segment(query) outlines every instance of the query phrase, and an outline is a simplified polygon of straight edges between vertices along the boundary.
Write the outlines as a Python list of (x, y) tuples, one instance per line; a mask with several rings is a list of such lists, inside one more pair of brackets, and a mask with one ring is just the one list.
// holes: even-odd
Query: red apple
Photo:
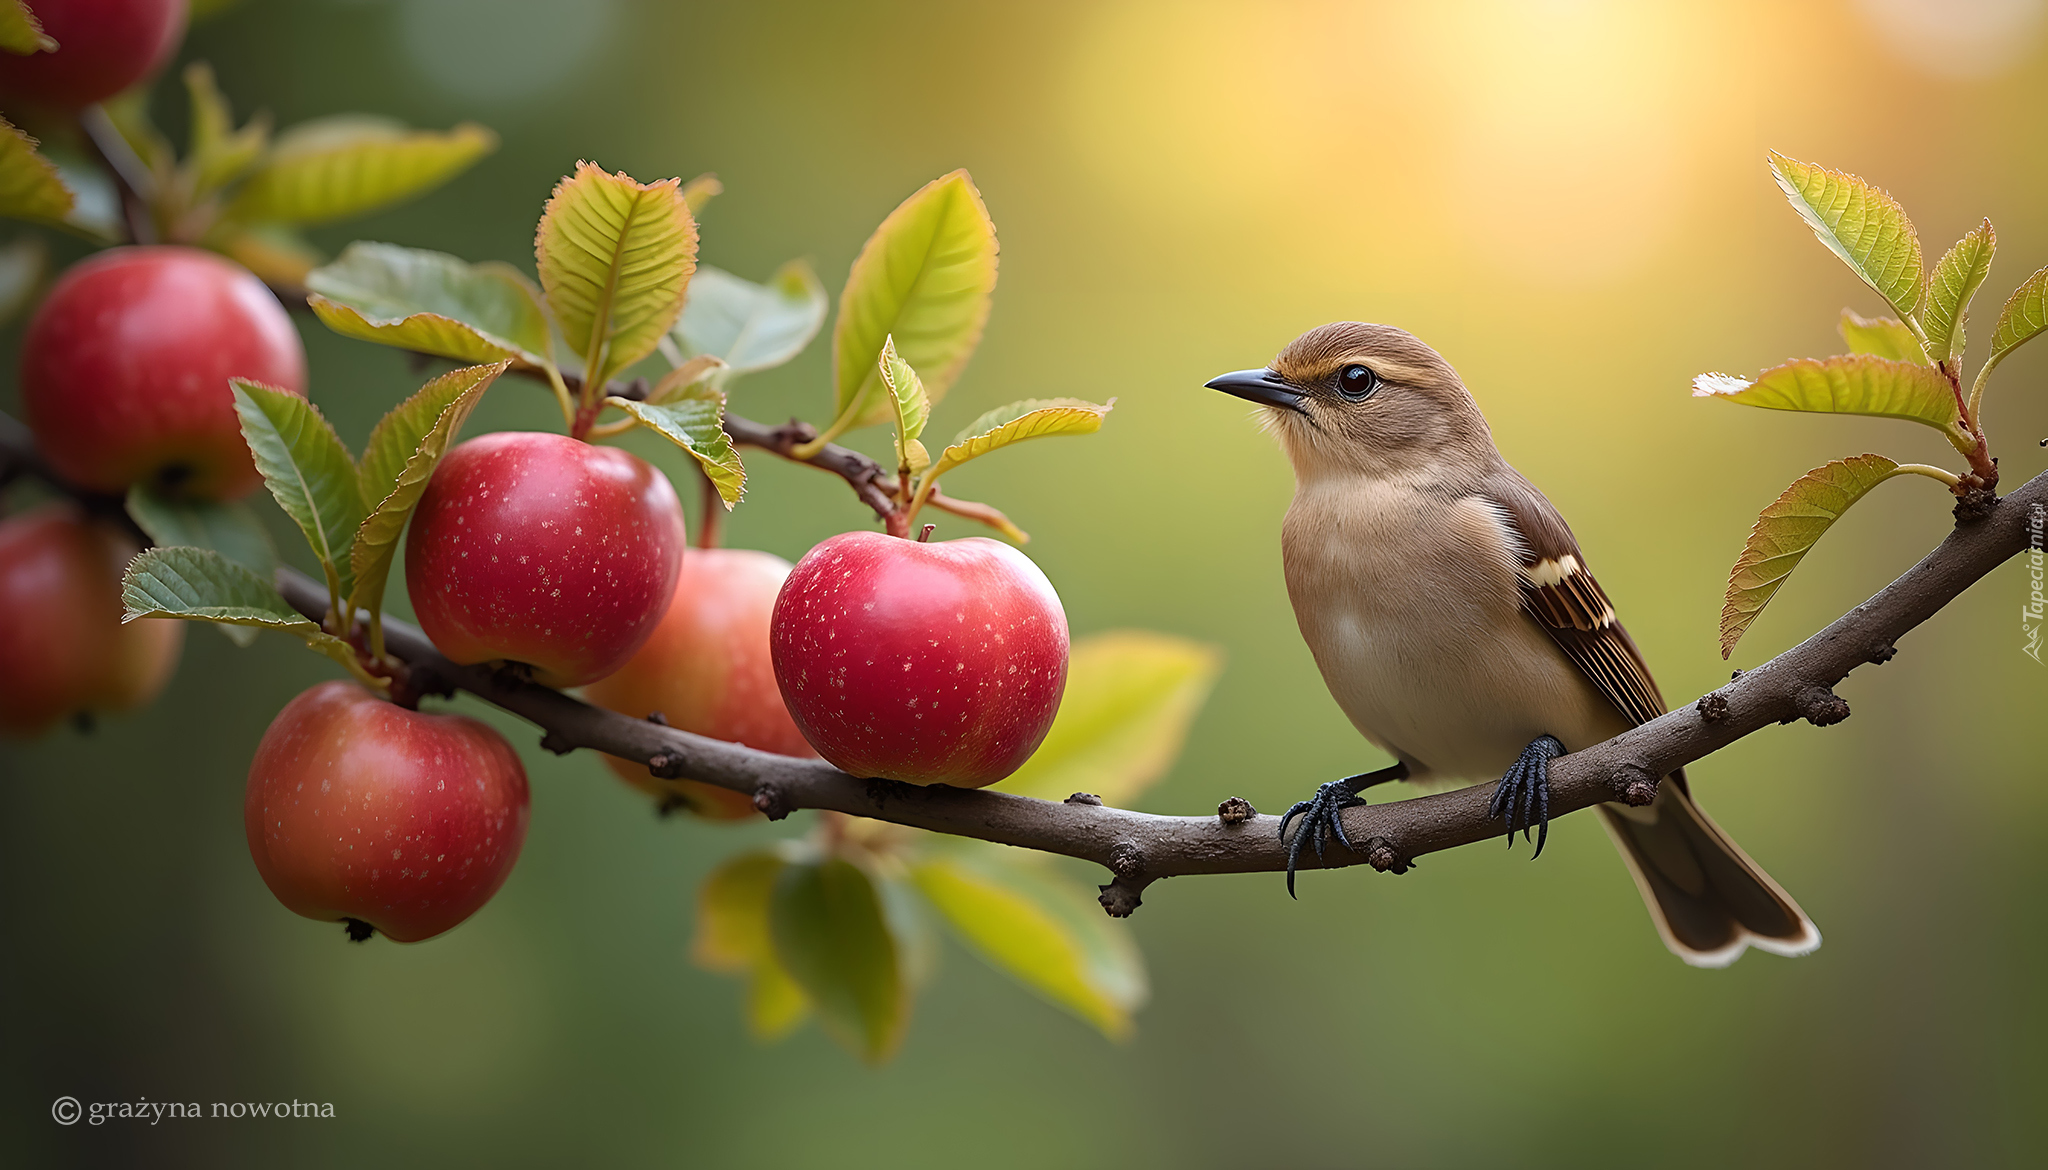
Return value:
[(229, 383), (230, 377), (245, 377), (303, 396), (306, 388), (305, 356), (298, 333), (274, 295), (251, 273), (212, 253), (181, 247), (132, 247), (107, 250), (74, 266), (57, 283), (28, 326), (22, 348), (21, 387), (27, 420), (46, 459), (61, 476), (84, 488), (115, 494), (140, 481), (163, 491), (210, 499), (244, 496), (261, 482), (242, 437)]
[(147, 703), (159, 693), (176, 666), (183, 638), (183, 622), (151, 618), (122, 625), (121, 571), (138, 550), (108, 526), (90, 522), (73, 505), (50, 505), (0, 522), (0, 732), (19, 735), (38, 734), (70, 714), (124, 710)]
[(267, 730), (252, 762), (245, 802), (245, 827), (251, 855), (266, 885), (287, 908), (310, 919), (350, 923), (352, 937), (365, 938), (370, 927), (399, 942), (417, 942), (447, 931), (468, 918), (500, 889), (517, 859), (529, 824), (529, 788), (520, 759), (501, 735), (473, 718), (406, 710), (347, 680), (319, 683), (287, 704)]
[(530, 664), (541, 681), (560, 688), (595, 681), (621, 667), (654, 631), (673, 595), (686, 538), (681, 506), (667, 477), (628, 453), (549, 433), (507, 431), (458, 444), (439, 464), (416, 510), (406, 546), (406, 583), (419, 624), (442, 653), (460, 664), (501, 660)]
[(773, 614), (772, 653), (780, 690), (799, 728), (827, 761), (854, 776), (879, 776), (914, 783), (980, 788), (1010, 775), (1034, 752), (1050, 728), (1064, 688), (1069, 643), (1066, 617), (1051, 583), (1032, 561), (1008, 545), (983, 537), (927, 544), (872, 532), (853, 532), (825, 540), (800, 559), (780, 594)]
[[(691, 549), (685, 557), (670, 606), (646, 644), (618, 671), (584, 688), (589, 702), (639, 718), (659, 711), (670, 726), (766, 751), (803, 758), (817, 755), (793, 722), (779, 691), (770, 654), (771, 616), (779, 589), (792, 570), (789, 562), (769, 553), (742, 549)], [(681, 796), (695, 814), (724, 821), (756, 815), (751, 798), (741, 792), (689, 780), (657, 780), (640, 764), (607, 755), (604, 762), (621, 777), (653, 794)]]
[(27, 6), (58, 49), (21, 56), (0, 51), (0, 94), (38, 105), (69, 109), (104, 100), (137, 84), (156, 70), (175, 51), (186, 25), (187, 0), (35, 0)]

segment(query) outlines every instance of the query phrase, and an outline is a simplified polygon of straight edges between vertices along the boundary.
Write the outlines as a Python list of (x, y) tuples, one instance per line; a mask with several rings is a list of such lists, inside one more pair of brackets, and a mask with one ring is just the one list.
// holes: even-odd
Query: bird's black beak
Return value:
[(1270, 369), (1254, 369), (1229, 373), (1210, 380), (1206, 386), (1259, 404), (1306, 414), (1302, 394)]

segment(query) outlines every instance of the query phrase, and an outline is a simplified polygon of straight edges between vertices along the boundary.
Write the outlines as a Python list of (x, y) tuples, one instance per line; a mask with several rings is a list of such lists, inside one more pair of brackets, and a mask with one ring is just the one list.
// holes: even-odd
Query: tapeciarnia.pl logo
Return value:
[(2048, 555), (2044, 555), (2044, 527), (2048, 527), (2048, 506), (2036, 503), (2030, 507), (2028, 521), (2028, 550), (2027, 558), (2030, 588), (2022, 613), (2023, 651), (2038, 663), (2042, 662), (2044, 617), (2048, 617), (2048, 597), (2044, 597), (2044, 577), (2048, 577)]

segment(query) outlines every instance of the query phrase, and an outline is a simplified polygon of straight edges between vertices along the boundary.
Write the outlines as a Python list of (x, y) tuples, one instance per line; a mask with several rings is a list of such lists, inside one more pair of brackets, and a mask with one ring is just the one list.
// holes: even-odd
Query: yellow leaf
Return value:
[(1025, 855), (1012, 856), (977, 842), (963, 842), (938, 849), (912, 867), (912, 879), (959, 936), (982, 958), (1058, 1006), (1082, 1018), (1113, 1039), (1127, 1039), (1132, 1030), (1131, 1014), (1148, 996), (1143, 960), (1122, 925), (1104, 915), (1096, 898)]
[(414, 131), (390, 120), (359, 115), (339, 115), (302, 124), (282, 133), (266, 159), (238, 191), (226, 214), (235, 220), (313, 224), (364, 214), (424, 193), (451, 178), (497, 147), (497, 135), (482, 126), (467, 122), (446, 132)]
[(36, 150), (37, 142), (4, 119), (0, 119), (0, 215), (43, 223), (58, 224), (65, 222), (74, 207), (73, 195), (59, 176), (57, 169)]
[(585, 384), (597, 385), (651, 353), (681, 312), (697, 252), (697, 229), (675, 178), (643, 184), (622, 173), (613, 175), (587, 162), (579, 162), (575, 174), (559, 182), (547, 204), (535, 239), (540, 280), (566, 341), (585, 361)]
[(1170, 635), (1138, 630), (1103, 632), (1076, 640), (1070, 652), (1067, 685), (1053, 725), (1039, 749), (1017, 772), (996, 786), (1004, 791), (1058, 801), (1077, 791), (1095, 793), (1111, 806), (1126, 807), (1168, 771), (1181, 751), (1193, 720), (1208, 696), (1221, 669), (1222, 655), (1217, 647)]
[(0, 0), (0, 49), (19, 55), (27, 55), (38, 51), (53, 52), (59, 48), (58, 42), (47, 34), (34, 14), (21, 0)]
[(1097, 432), (1116, 401), (1098, 405), (1074, 398), (1024, 400), (991, 410), (964, 429), (954, 443), (945, 448), (924, 480), (931, 483), (948, 470), (1000, 448), (1034, 438)]

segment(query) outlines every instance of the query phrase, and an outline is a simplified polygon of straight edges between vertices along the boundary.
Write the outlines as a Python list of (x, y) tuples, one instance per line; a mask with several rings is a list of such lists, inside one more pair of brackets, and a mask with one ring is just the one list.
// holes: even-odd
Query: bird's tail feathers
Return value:
[(1822, 943), (1818, 929), (1789, 895), (1696, 806), (1680, 771), (1661, 783), (1654, 803), (1641, 809), (1613, 803), (1599, 807), (1601, 818), (1615, 842), (1667, 947), (1688, 965), (1721, 968), (1733, 963), (1748, 946), (1787, 957), (1810, 953)]

